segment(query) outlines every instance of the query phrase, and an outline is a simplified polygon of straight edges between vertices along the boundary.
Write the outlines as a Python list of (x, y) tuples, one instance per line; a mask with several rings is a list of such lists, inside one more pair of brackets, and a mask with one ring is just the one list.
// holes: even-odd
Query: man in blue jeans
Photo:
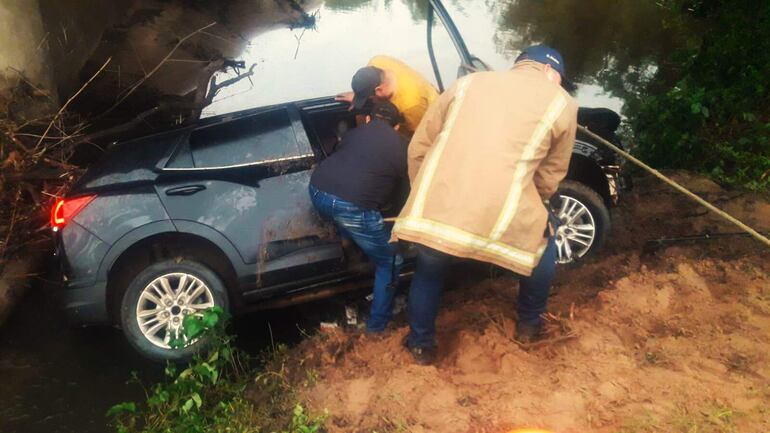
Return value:
[(397, 253), (395, 245), (389, 243), (391, 232), (384, 222), (381, 210), (399, 199), (404, 188), (408, 188), (407, 167), (407, 143), (405, 138), (397, 132), (402, 118), (397, 108), (390, 102), (381, 102), (374, 105), (367, 119), (367, 123), (349, 132), (338, 146), (335, 152), (319, 164), (312, 175), (309, 188), (312, 202), (321, 216), (333, 222), (341, 234), (353, 240), (375, 265), (375, 278), (370, 316), (366, 330), (371, 333), (382, 333), (391, 319), (397, 279), (403, 260)]
[(435, 352), (435, 325), (441, 292), (452, 256), (492, 263), (522, 275), (519, 296), (516, 338), (524, 343), (539, 337), (542, 325), (540, 316), (545, 310), (555, 266), (555, 223), (549, 220), (548, 201), (554, 194), (567, 172), (576, 133), (577, 105), (565, 89), (564, 62), (558, 51), (543, 45), (525, 49), (511, 70), (473, 73), (458, 80), (431, 105), (415, 132), (408, 150), (408, 168), (412, 191), (393, 228), (393, 238), (418, 244), (416, 269), (409, 293), (410, 333), (406, 345), (418, 364), (431, 363)]
[[(433, 361), (435, 345), (435, 321), (438, 315), (440, 298), (450, 266), (454, 260), (454, 257), (418, 243), (417, 250), (416, 266), (418, 270), (413, 277), (409, 294), (409, 313), (410, 333), (405, 343), (418, 363), (428, 364)], [(554, 236), (548, 236), (548, 243), (539, 263), (529, 276), (520, 278), (517, 311), (518, 318), (515, 338), (522, 343), (529, 343), (538, 337), (542, 324), (541, 314), (545, 312), (552, 282), (555, 275), (555, 266), (557, 257)]]

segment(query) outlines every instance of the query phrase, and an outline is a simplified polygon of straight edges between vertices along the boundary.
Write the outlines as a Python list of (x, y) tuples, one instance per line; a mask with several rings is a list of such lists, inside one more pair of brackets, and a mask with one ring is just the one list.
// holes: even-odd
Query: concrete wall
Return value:
[(4, 91), (16, 85), (20, 76), (14, 69), (22, 72), (26, 78), (39, 87), (55, 91), (54, 78), (48, 61), (49, 55), (46, 40), (46, 32), (40, 12), (39, 0), (0, 0), (0, 91)]
[(15, 86), (19, 78), (14, 69), (22, 71), (25, 77), (38, 87), (48, 90), (55, 98), (57, 94), (66, 95), (76, 90), (79, 80), (78, 74), (101, 40), (104, 30), (118, 22), (133, 0), (0, 0), (0, 91)]

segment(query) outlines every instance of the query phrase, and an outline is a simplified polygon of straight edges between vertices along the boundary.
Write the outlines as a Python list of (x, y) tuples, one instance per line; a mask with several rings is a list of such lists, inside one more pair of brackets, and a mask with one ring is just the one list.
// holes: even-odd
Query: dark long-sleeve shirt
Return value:
[(407, 140), (386, 122), (379, 119), (374, 119), (369, 123), (361, 126), (349, 132), (338, 146), (337, 151), (321, 162), (312, 175), (310, 183), (318, 189), (364, 208), (382, 210), (392, 201), (404, 184), (408, 185), (407, 164)]

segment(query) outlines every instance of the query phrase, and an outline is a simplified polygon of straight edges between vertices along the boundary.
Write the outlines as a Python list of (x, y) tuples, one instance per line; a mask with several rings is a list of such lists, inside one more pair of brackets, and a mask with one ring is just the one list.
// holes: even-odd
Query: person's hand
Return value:
[(349, 110), (353, 110), (353, 104), (352, 104), (354, 96), (354, 92), (346, 92), (336, 95), (335, 100), (336, 101), (341, 102), (345, 102), (349, 104), (350, 104)]

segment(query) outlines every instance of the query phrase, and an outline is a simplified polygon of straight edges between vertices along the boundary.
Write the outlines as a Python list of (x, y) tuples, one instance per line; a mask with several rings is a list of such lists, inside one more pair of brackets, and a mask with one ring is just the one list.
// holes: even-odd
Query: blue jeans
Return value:
[(398, 277), (403, 261), (402, 257), (397, 254), (395, 245), (389, 243), (391, 231), (384, 223), (383, 217), (379, 211), (362, 208), (354, 204), (322, 191), (310, 185), (309, 190), (312, 203), (322, 217), (333, 222), (341, 235), (352, 239), (375, 265), (375, 276), (373, 292), (373, 298), (367, 328), (368, 332), (382, 332), (392, 317), (393, 302), (398, 282)]
[[(418, 245), (417, 254), (416, 270), (411, 283), (408, 302), (410, 331), (407, 342), (410, 347), (435, 347), (435, 323), (438, 313), (441, 294), (453, 256), (440, 252), (422, 245)], [(517, 308), (519, 324), (539, 326), (542, 320), (540, 316), (545, 312), (551, 285), (555, 274), (556, 252), (555, 238), (551, 237), (540, 262), (530, 277), (521, 277)]]

